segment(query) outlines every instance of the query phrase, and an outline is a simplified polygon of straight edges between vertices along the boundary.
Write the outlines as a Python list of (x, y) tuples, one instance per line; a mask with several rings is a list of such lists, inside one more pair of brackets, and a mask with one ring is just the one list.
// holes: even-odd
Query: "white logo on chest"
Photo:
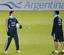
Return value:
[(59, 26), (62, 25), (62, 22), (60, 18), (58, 20), (58, 24)]

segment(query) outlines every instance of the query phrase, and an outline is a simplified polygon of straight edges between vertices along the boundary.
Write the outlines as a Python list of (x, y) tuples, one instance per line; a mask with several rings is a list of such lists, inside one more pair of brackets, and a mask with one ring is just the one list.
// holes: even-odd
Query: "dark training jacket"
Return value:
[[(11, 36), (13, 36), (17, 35), (17, 29), (16, 24), (18, 23), (17, 19), (13, 17), (13, 19), (9, 17), (8, 21), (7, 22), (7, 30), (8, 28), (7, 34)], [(21, 29), (21, 24), (20, 27)]]
[(56, 35), (63, 33), (62, 28), (62, 20), (58, 15), (54, 17), (53, 24), (52, 33), (52, 37), (54, 34), (58, 34)]

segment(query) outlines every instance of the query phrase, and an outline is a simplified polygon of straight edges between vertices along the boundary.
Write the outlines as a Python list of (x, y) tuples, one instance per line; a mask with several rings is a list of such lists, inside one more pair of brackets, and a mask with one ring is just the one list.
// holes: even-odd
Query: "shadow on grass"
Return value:
[(24, 53), (19, 53), (13, 52), (15, 53), (10, 53), (4, 54), (6, 53), (0, 53), (0, 55), (24, 55)]

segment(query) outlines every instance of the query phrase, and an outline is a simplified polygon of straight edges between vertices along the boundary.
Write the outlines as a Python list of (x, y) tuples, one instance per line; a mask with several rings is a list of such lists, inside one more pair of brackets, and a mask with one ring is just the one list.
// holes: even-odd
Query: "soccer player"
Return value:
[[(64, 40), (62, 27), (62, 20), (60, 16), (59, 15), (59, 11), (55, 11), (55, 16), (53, 22), (52, 34), (54, 41), (54, 45), (55, 49), (53, 53), (59, 54), (57, 53), (59, 53), (58, 50), (58, 46), (60, 42), (62, 49), (61, 53), (64, 53)], [(59, 42), (59, 43), (58, 44), (58, 42)]]
[(19, 41), (17, 32), (17, 28), (21, 28), (20, 29), (22, 28), (22, 24), (21, 26), (15, 17), (14, 16), (15, 11), (14, 13), (14, 11), (10, 11), (9, 14), (9, 18), (7, 20), (7, 39), (8, 37), (7, 42), (5, 48), (5, 54), (7, 54), (7, 51), (11, 42), (12, 38), (14, 38), (16, 47), (16, 51), (19, 53), (20, 53), (19, 46)]

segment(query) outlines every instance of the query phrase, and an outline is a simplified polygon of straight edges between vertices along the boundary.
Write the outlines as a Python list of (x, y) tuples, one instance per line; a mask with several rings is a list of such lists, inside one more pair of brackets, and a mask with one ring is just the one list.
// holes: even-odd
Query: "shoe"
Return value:
[(57, 52), (55, 51), (53, 51), (52, 54), (58, 54), (58, 50)]
[(20, 50), (16, 50), (17, 53), (21, 53), (21, 51)]
[(7, 51), (4, 51), (4, 54), (7, 54)]

